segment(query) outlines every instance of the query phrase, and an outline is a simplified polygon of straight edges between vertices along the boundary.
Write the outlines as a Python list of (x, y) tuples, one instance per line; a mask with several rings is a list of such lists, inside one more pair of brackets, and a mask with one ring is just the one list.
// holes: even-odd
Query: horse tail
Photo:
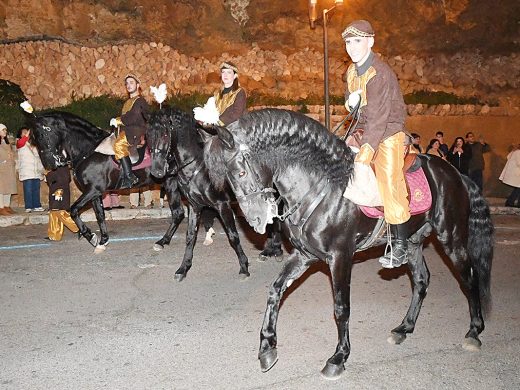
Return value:
[(489, 205), (482, 195), (477, 185), (470, 179), (466, 176), (462, 176), (464, 184), (468, 192), (470, 204), (470, 211), (468, 223), (469, 232), (468, 243), (468, 251), (473, 270), (477, 274), (479, 285), (479, 293), (484, 313), (489, 313), (491, 309), (491, 301), (490, 284), (494, 242), (494, 227), (491, 219)]

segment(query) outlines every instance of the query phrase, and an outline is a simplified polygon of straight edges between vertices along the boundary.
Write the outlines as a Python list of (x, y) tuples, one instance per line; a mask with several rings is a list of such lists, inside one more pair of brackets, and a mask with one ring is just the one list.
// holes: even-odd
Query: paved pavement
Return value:
[(112, 241), (104, 254), (94, 255), (89, 244), (66, 231), (63, 242), (44, 242), (45, 226), (37, 224), (0, 229), (0, 389), (412, 389), (520, 389), (520, 326), (520, 269), (518, 261), (520, 246), (520, 217), (513, 215), (495, 215), (496, 245), (492, 279), (494, 307), (482, 336), (483, 349), (476, 353), (466, 352), (460, 346), (469, 324), (467, 303), (457, 283), (432, 243), (424, 251), (431, 274), (431, 284), (414, 334), (398, 347), (385, 342), (389, 331), (401, 321), (410, 301), (410, 283), (405, 270), (381, 270), (375, 260), (378, 250), (360, 255), (353, 271), (351, 333), (352, 353), (343, 376), (336, 382), (325, 381), (318, 373), (334, 350), (336, 338), (329, 273), (324, 265), (315, 266), (291, 287), (281, 309), (278, 327), (280, 361), (267, 373), (261, 373), (257, 359), (259, 333), (269, 286), (282, 267), (282, 263), (254, 261), (263, 240), (239, 220), (244, 249), (250, 260), (251, 277), (245, 282), (239, 280), (237, 260), (219, 226), (214, 245), (204, 248), (200, 234), (192, 268), (183, 282), (176, 282), (172, 277), (182, 258), (186, 222), (182, 223), (170, 246), (160, 253), (151, 250), (154, 241), (162, 235), (167, 226), (167, 219), (157, 219), (107, 222)]

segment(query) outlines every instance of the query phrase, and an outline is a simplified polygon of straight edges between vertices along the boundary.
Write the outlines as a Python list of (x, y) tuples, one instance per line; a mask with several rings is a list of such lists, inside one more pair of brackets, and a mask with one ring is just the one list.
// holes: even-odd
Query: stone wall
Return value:
[[(58, 41), (34, 41), (0, 45), (0, 78), (9, 80), (18, 84), (37, 108), (58, 107), (69, 103), (73, 100), (102, 95), (124, 95), (122, 79), (126, 73), (133, 72), (140, 76), (145, 96), (149, 97), (149, 86), (166, 82), (170, 93), (211, 93), (220, 83), (218, 67), (223, 60), (230, 60), (237, 64), (241, 72), (240, 81), (248, 91), (259, 91), (265, 94), (299, 99), (323, 94), (323, 54), (317, 50), (307, 49), (288, 54), (278, 51), (263, 50), (254, 43), (245, 55), (233, 55), (226, 53), (214, 58), (192, 57), (181, 53), (170, 46), (155, 42), (115, 46), (85, 47)], [(502, 115), (517, 115), (520, 99), (515, 91), (519, 88), (520, 78), (510, 76), (520, 74), (520, 62), (516, 54), (484, 58), (476, 54), (467, 53), (450, 56), (440, 55), (426, 58), (397, 56), (386, 59), (397, 73), (404, 93), (422, 90), (452, 92), (459, 96), (477, 96), (485, 100), (494, 97), (499, 101)], [(343, 76), (348, 65), (346, 57), (330, 59), (330, 93), (341, 96), (344, 92)], [(427, 107), (416, 106), (410, 113), (443, 115), (465, 113), (487, 113), (490, 107), (455, 107), (443, 106), (432, 109)]]

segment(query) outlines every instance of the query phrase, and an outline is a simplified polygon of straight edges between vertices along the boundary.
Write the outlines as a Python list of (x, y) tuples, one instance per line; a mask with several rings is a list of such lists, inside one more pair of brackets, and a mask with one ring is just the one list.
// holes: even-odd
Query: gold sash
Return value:
[(362, 90), (361, 97), (361, 102), (360, 107), (367, 105), (366, 87), (368, 83), (377, 73), (373, 66), (370, 66), (368, 70), (362, 75), (358, 77), (355, 64), (351, 64), (347, 71), (347, 85), (349, 93), (351, 93), (358, 90)]
[(221, 116), (227, 108), (234, 104), (235, 101), (238, 94), (242, 89), (243, 88), (239, 88), (235, 91), (232, 91), (228, 93), (223, 95), (221, 99), (220, 95), (220, 91), (218, 91), (214, 94), (216, 106)]

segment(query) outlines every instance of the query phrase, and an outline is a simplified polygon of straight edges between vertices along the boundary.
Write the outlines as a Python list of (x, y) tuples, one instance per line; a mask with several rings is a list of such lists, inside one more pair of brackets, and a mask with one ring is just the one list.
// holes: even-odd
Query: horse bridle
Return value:
[[(46, 145), (46, 150), (38, 152), (46, 155), (50, 155), (55, 162), (56, 162), (57, 166), (61, 166), (70, 163), (70, 161), (69, 160), (65, 160), (65, 156), (63, 154), (55, 153), (50, 146), (46, 141), (45, 147)], [(42, 129), (46, 131), (46, 132), (50, 132), (52, 130), (49, 126), (43, 125), (42, 124)], [(54, 148), (58, 153), (58, 148)], [(46, 137), (43, 138), (46, 139)]]
[[(240, 157), (245, 163), (241, 166), (252, 175), (254, 186), (253, 191), (246, 193), (241, 190), (239, 192), (230, 179), (228, 181), (238, 200), (241, 200), (250, 203), (252, 197), (259, 196), (264, 196), (264, 202), (271, 206), (276, 205), (276, 213), (271, 216), (279, 219), (283, 222), (287, 219), (289, 223), (289, 228), (292, 232), (294, 237), (300, 237), (294, 240), (291, 238), (293, 245), (299, 249), (302, 254), (309, 258), (317, 257), (307, 249), (308, 245), (303, 238), (303, 231), (305, 225), (323, 199), (331, 191), (331, 182), (325, 177), (320, 180), (316, 187), (321, 188), (317, 195), (310, 202), (308, 200), (315, 187), (309, 189), (299, 201), (289, 208), (285, 203), (285, 210), (282, 214), (278, 214), (278, 206), (282, 199), (280, 196), (276, 201), (274, 198), (275, 189), (271, 187), (264, 187), (257, 172), (253, 169), (249, 161), (250, 155), (248, 146), (240, 143), (239, 150), (226, 160), (227, 164)], [(309, 203), (306, 209), (296, 222), (291, 218), (305, 202)], [(267, 194), (272, 194), (270, 198)]]
[[(254, 186), (253, 192), (246, 193), (240, 189), (240, 190), (236, 188), (231, 180), (228, 181), (238, 201), (241, 199), (249, 204), (251, 203), (251, 198), (255, 196), (271, 194), (277, 193), (275, 189), (271, 187), (264, 187), (261, 183), (260, 177), (256, 171), (252, 167), (248, 159), (252, 157), (249, 152), (249, 147), (245, 144), (240, 144), (237, 152), (232, 155), (226, 162), (230, 162), (237, 159), (237, 158), (241, 157), (244, 162), (244, 168), (248, 170), (251, 175)], [(277, 214), (276, 217), (280, 217)]]

